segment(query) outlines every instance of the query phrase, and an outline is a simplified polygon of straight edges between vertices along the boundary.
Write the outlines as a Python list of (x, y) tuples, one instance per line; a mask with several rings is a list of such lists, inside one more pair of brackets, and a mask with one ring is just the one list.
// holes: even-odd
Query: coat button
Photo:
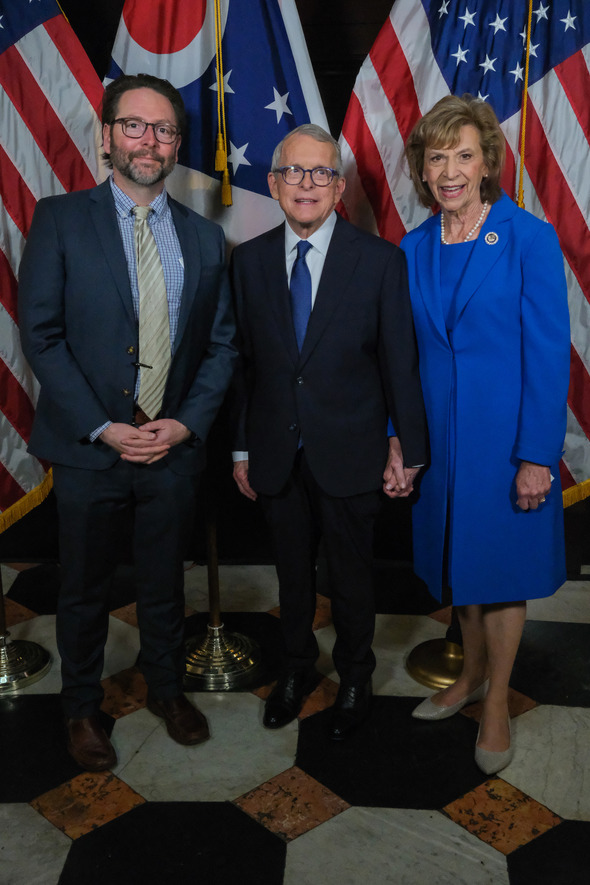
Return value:
[(288, 429), (290, 430), (288, 431), (293, 431), (297, 430), (297, 425), (298, 424), (294, 423), (290, 425), (289, 425)]
[(297, 376), (296, 383), (299, 385), (303, 385), (304, 383), (304, 381), (303, 377), (299, 376), (298, 378)]
[(131, 345), (127, 347), (126, 352), (131, 355), (135, 353), (135, 347), (132, 345)]
[(125, 388), (123, 388), (122, 391), (123, 396), (125, 396), (126, 397), (131, 395), (131, 391), (129, 389)]

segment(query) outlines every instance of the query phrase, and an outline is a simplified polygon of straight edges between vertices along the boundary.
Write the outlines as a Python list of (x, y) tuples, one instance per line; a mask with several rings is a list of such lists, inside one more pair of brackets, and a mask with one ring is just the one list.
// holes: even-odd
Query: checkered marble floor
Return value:
[[(253, 637), (261, 647), (264, 669), (252, 691), (191, 693), (211, 724), (211, 741), (196, 747), (181, 747), (168, 738), (163, 723), (145, 709), (146, 687), (136, 667), (138, 636), (128, 574), (122, 573), (114, 592), (105, 668), (103, 718), (119, 757), (113, 771), (94, 775), (80, 770), (67, 754), (59, 702), (59, 677), (53, 618), (60, 573), (55, 566), (2, 569), (11, 639), (28, 639), (42, 644), (52, 655), (52, 668), (43, 679), (15, 694), (0, 695), (0, 729), (3, 773), (0, 779), (0, 882), (4, 885), (88, 885), (95, 883), (246, 883), (250, 885), (460, 885), (587, 885), (590, 830), (590, 580), (568, 581), (553, 598), (529, 603), (528, 618), (512, 681), (511, 710), (516, 753), (512, 762), (498, 777), (486, 778), (472, 761), (480, 707), (476, 704), (449, 720), (431, 724), (411, 719), (411, 709), (431, 691), (414, 681), (404, 668), (407, 655), (419, 642), (444, 636), (451, 615), (414, 586), (406, 570), (383, 564), (376, 576), (379, 615), (374, 646), (378, 662), (374, 678), (375, 699), (370, 718), (349, 740), (337, 745), (326, 738), (326, 727), (337, 684), (330, 653), (334, 638), (328, 599), (319, 595), (315, 626), (321, 651), (318, 668), (325, 677), (304, 706), (298, 721), (275, 733), (262, 728), (263, 703), (278, 666), (278, 619), (276, 579), (271, 566), (221, 566), (220, 579), (225, 628)], [(205, 632), (207, 621), (207, 568), (195, 564), (186, 570), (187, 636)]]

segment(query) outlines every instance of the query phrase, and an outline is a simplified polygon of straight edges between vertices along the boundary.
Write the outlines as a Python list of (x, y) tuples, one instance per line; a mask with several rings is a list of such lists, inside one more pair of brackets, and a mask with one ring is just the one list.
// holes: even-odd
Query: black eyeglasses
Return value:
[(124, 135), (131, 138), (141, 138), (146, 131), (148, 126), (151, 126), (155, 137), (160, 143), (167, 144), (173, 143), (176, 139), (179, 132), (178, 128), (164, 122), (150, 123), (137, 118), (119, 118), (112, 121), (111, 125), (120, 124)]
[(335, 169), (328, 167), (316, 167), (312, 169), (305, 169), (299, 166), (282, 166), (274, 171), (280, 174), (287, 185), (297, 185), (303, 182), (306, 173), (310, 174), (311, 180), (316, 186), (323, 187), (327, 186), (332, 182), (333, 178), (339, 174)]

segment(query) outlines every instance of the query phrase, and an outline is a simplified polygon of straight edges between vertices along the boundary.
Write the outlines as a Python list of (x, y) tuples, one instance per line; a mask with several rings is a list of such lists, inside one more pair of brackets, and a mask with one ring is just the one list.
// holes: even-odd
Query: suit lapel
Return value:
[(202, 265), (199, 240), (197, 232), (188, 220), (187, 213), (182, 205), (169, 198), (169, 203), (176, 232), (182, 253), (184, 266), (184, 280), (178, 319), (178, 326), (174, 341), (173, 354), (177, 350), (183, 336), (193, 305), (199, 285)]
[(515, 209), (514, 204), (504, 195), (501, 200), (492, 205), (489, 214), (475, 243), (458, 289), (456, 301), (456, 321), (458, 323), (468, 303), (488, 276), (508, 245), (509, 220), (513, 216)]
[(416, 289), (433, 324), (441, 340), (448, 346), (448, 337), (443, 312), (440, 279), (441, 270), (440, 265), (441, 252), (440, 239), (440, 220), (437, 217), (430, 219), (423, 236), (416, 248), (414, 256), (416, 280), (417, 284)]
[(284, 224), (270, 231), (260, 241), (259, 257), (260, 275), (263, 286), (263, 292), (262, 296), (271, 312), (285, 346), (295, 365), (299, 359), (299, 354), (291, 311), (290, 294), (287, 281), (285, 257), (285, 235)]
[(125, 310), (131, 320), (136, 322), (129, 278), (129, 274), (109, 181), (107, 180), (90, 192), (90, 212), (94, 223), (98, 241), (102, 249), (105, 260), (110, 269), (115, 286), (119, 293)]
[(355, 229), (338, 216), (326, 257), (316, 297), (309, 321), (300, 357), (301, 365), (308, 360), (330, 321), (350, 282), (359, 259), (359, 251)]

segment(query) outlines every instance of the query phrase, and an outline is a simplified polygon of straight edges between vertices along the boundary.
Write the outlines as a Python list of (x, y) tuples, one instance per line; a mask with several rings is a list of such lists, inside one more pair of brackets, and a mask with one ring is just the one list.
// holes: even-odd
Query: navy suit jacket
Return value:
[[(23, 350), (41, 386), (29, 448), (36, 456), (71, 467), (99, 469), (111, 466), (120, 455), (100, 441), (89, 443), (88, 435), (106, 422), (132, 422), (138, 339), (128, 271), (109, 181), (89, 190), (43, 199), (37, 205), (21, 263), (19, 275), (19, 321)], [(172, 214), (184, 261), (184, 283), (178, 325), (161, 416), (175, 418), (189, 428), (198, 439), (172, 448), (166, 460), (177, 473), (196, 473), (204, 466), (204, 442), (231, 378), (236, 352), (233, 341), (235, 329), (224, 256), (224, 237), (220, 228), (169, 197)]]
[(291, 313), (285, 262), (284, 224), (234, 249), (231, 267), (241, 350), (236, 382), (238, 412), (234, 449), (249, 452), (249, 482), (255, 491), (270, 495), (277, 494), (286, 482), (293, 465), (300, 435), (304, 442), (307, 459), (316, 480), (326, 493), (341, 498), (380, 488), (388, 451), (387, 424), (390, 415), (400, 439), (406, 465), (424, 464), (426, 460), (427, 436), (404, 255), (398, 247), (360, 230), (338, 217), (329, 248), (302, 350), (298, 351)]

